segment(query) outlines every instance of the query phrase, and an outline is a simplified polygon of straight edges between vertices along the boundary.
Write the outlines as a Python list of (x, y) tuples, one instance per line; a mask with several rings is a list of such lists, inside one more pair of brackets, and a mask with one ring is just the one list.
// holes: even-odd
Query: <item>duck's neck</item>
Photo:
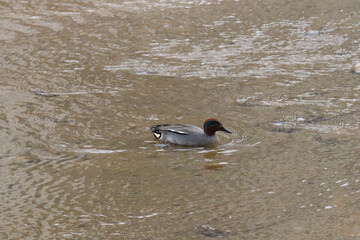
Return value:
[(204, 129), (204, 133), (209, 136), (214, 136), (216, 131), (218, 130), (216, 126), (210, 126)]

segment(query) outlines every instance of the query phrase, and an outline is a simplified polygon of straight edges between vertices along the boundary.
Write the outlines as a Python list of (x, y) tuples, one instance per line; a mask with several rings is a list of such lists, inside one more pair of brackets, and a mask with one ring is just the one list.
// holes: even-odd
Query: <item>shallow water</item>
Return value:
[[(360, 234), (360, 76), (350, 71), (359, 60), (360, 9), (356, 0), (338, 1), (232, 1), (57, 1), (0, 1), (0, 182), (0, 239), (205, 239), (214, 237), (232, 239), (360, 239)], [(146, 128), (154, 124), (180, 122), (200, 125), (208, 117), (218, 117), (234, 135), (218, 134), (222, 144), (207, 148), (188, 148), (164, 145), (156, 142)]]

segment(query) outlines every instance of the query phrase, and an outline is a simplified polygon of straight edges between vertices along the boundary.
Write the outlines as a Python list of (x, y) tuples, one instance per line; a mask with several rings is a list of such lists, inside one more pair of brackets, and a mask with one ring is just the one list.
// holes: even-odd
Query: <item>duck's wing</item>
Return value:
[(194, 125), (186, 124), (164, 124), (160, 125), (155, 125), (150, 127), (150, 129), (154, 135), (157, 139), (160, 139), (164, 133), (170, 133), (182, 135), (190, 135), (201, 134), (203, 133), (203, 129)]

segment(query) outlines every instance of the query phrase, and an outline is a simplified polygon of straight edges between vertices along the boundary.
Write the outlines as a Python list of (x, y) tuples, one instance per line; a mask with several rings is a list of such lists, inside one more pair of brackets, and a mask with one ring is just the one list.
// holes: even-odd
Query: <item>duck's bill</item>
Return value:
[(232, 132), (228, 130), (223, 127), (222, 127), (218, 130), (223, 131), (227, 133), (232, 133)]

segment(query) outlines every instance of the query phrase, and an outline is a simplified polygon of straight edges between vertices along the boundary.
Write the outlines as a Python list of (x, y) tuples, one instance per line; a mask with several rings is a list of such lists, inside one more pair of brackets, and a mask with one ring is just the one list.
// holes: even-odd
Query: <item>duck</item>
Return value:
[(149, 128), (155, 138), (162, 142), (169, 143), (177, 145), (190, 146), (206, 146), (215, 144), (219, 142), (218, 137), (214, 134), (218, 131), (222, 131), (231, 134), (232, 132), (228, 130), (224, 127), (220, 121), (215, 118), (210, 118), (205, 120), (202, 128), (195, 125), (189, 124), (164, 124), (154, 125)]

